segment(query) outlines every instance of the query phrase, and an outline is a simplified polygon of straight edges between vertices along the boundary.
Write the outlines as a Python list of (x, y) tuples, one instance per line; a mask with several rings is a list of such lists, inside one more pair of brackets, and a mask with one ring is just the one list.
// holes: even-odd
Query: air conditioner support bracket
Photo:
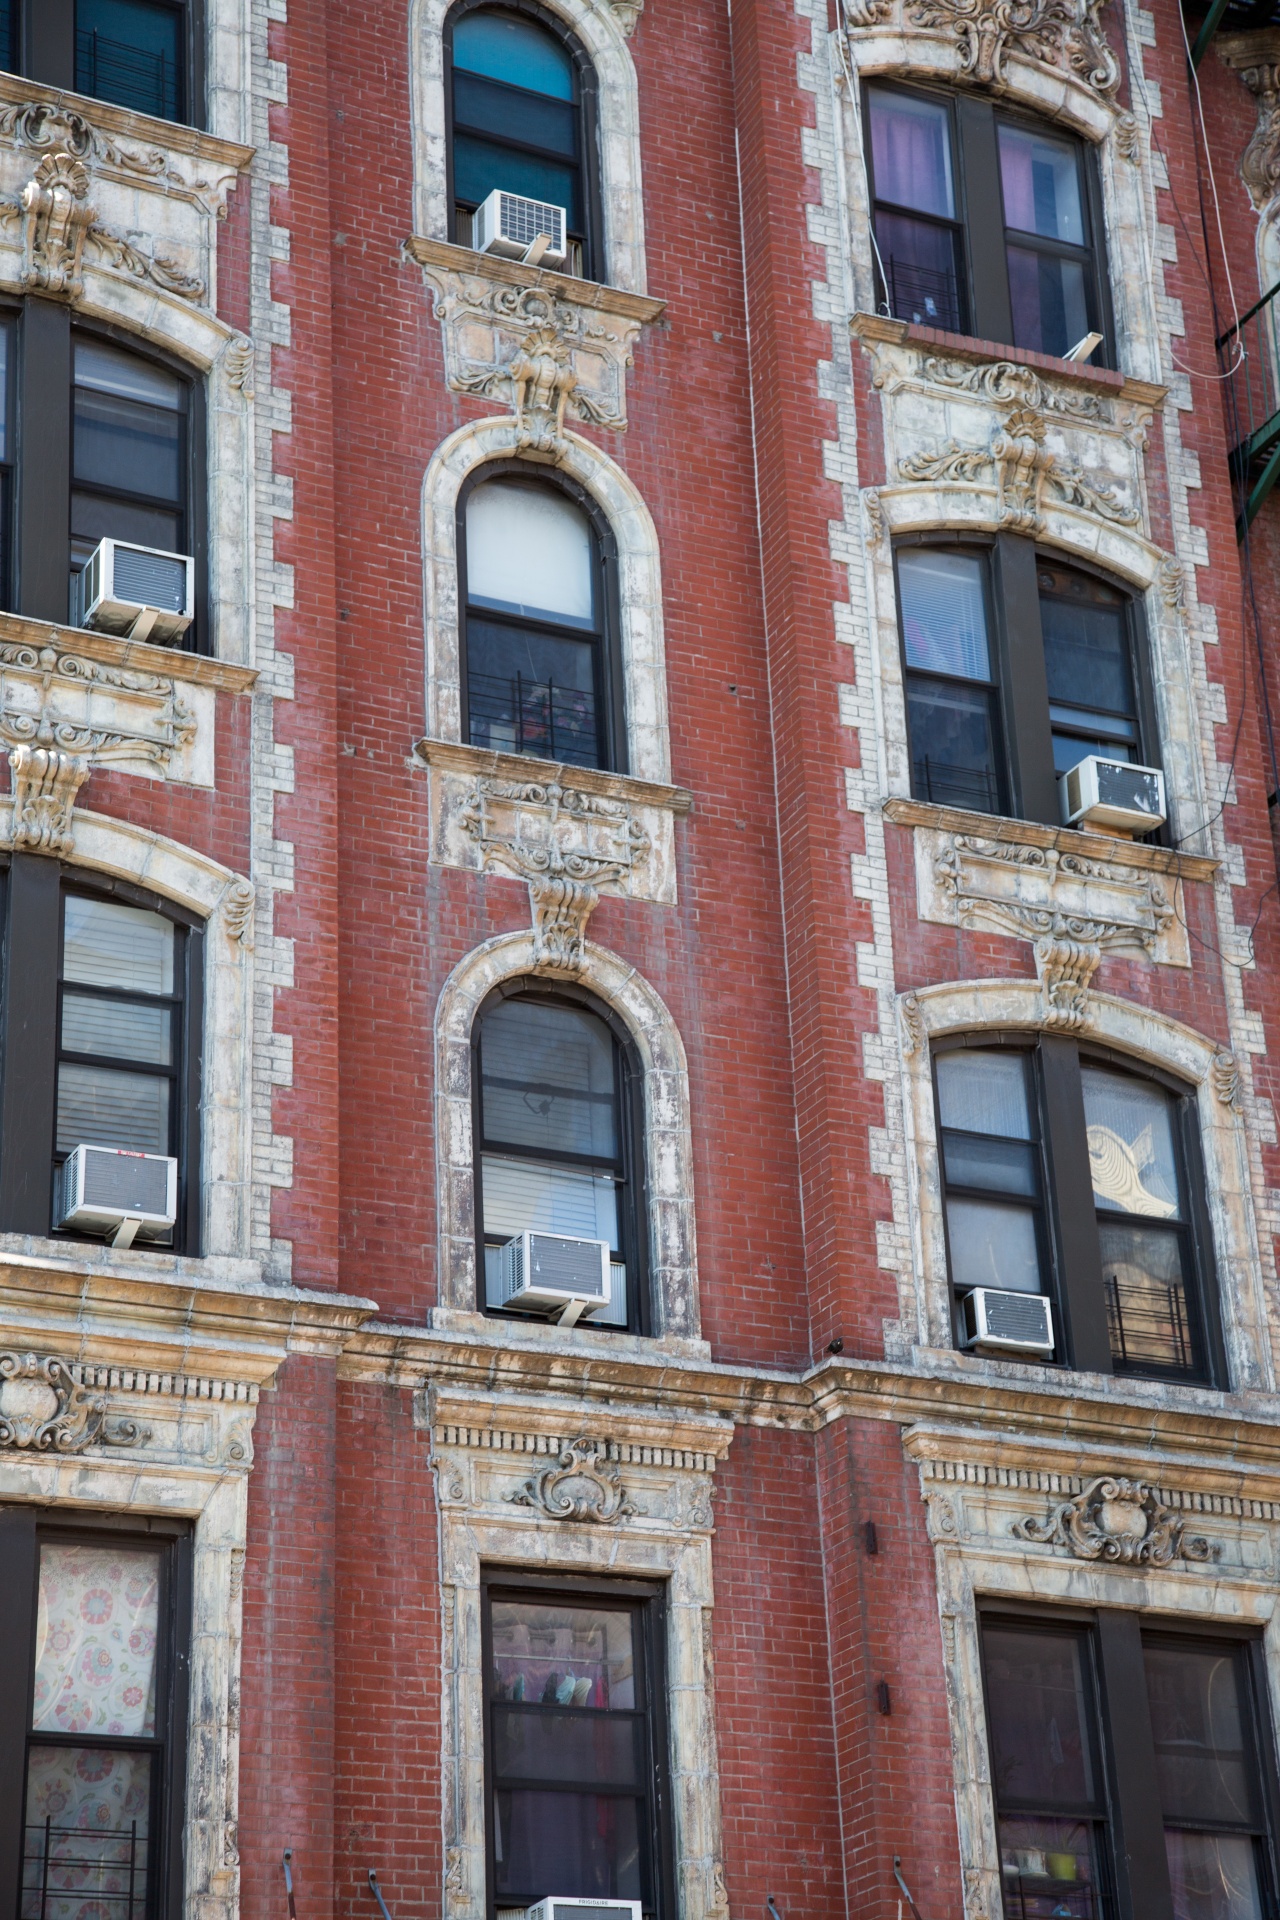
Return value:
[(126, 1216), (115, 1230), (110, 1237), (110, 1246), (123, 1250), (132, 1247), (138, 1231), (143, 1222), (141, 1216)]
[(588, 1303), (586, 1299), (575, 1299), (569, 1301), (557, 1317), (557, 1324), (562, 1327), (571, 1327), (576, 1324)]

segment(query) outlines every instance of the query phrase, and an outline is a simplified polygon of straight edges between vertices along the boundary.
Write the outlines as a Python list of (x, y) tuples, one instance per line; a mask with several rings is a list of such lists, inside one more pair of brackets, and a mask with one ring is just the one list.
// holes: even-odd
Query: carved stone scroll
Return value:
[(1161, 1502), (1155, 1489), (1145, 1483), (1117, 1476), (1102, 1476), (1092, 1481), (1078, 1496), (1055, 1507), (1043, 1523), (1030, 1516), (1011, 1525), (1014, 1536), (1032, 1543), (1060, 1546), (1077, 1559), (1164, 1568), (1178, 1557), (1200, 1564), (1216, 1558), (1214, 1549), (1204, 1537), (1186, 1535), (1184, 1519)]
[(1076, 80), (1102, 99), (1112, 100), (1119, 84), (1119, 64), (1102, 31), (1100, 16), (1107, 0), (846, 0), (846, 16), (852, 30), (880, 24), (896, 16), (904, 27), (932, 29), (958, 41), (961, 69), (971, 82), (999, 92), (1006, 88), (1006, 64), (1011, 53)]
[(88, 763), (79, 756), (53, 748), (23, 744), (9, 752), (13, 800), (11, 842), (13, 849), (59, 856), (69, 855), (73, 849), (73, 811), (78, 793), (89, 771)]
[(90, 1396), (77, 1381), (65, 1362), (56, 1356), (4, 1351), (0, 1356), (0, 1447), (40, 1451), (78, 1452), (101, 1438), (105, 1407), (103, 1400)]
[(1104, 520), (1127, 526), (1138, 525), (1141, 514), (1108, 486), (1091, 481), (1072, 461), (1046, 447), (1047, 421), (1038, 409), (1021, 405), (1008, 414), (986, 447), (947, 446), (917, 451), (899, 460), (898, 472), (904, 480), (935, 483), (976, 483), (989, 476), (996, 490), (1000, 523), (1015, 531), (1037, 536), (1044, 528), (1043, 510), (1046, 488), (1062, 500)]
[(29, 290), (79, 299), (83, 291), (82, 260), (86, 237), (98, 217), (88, 198), (90, 180), (86, 165), (65, 151), (45, 154), (21, 195), (24, 248), (23, 286)]
[(637, 1512), (623, 1485), (618, 1464), (608, 1458), (606, 1447), (594, 1440), (579, 1438), (563, 1449), (555, 1464), (529, 1477), (518, 1491), (506, 1496), (512, 1504), (532, 1507), (554, 1519), (605, 1524), (616, 1522)]

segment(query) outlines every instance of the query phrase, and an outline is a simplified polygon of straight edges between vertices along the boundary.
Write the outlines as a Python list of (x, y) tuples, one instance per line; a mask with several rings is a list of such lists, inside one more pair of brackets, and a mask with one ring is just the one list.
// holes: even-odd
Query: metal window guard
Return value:
[(1240, 493), (1236, 536), (1241, 540), (1280, 476), (1280, 315), (1276, 303), (1280, 290), (1278, 281), (1215, 342), (1224, 375), (1224, 400), (1231, 448), (1230, 465)]

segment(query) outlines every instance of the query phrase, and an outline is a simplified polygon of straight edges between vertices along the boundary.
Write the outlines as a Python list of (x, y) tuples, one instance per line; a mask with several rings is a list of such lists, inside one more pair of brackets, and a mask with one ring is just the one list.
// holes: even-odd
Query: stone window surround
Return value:
[[(1254, 1210), (1247, 1134), (1237, 1090), (1216, 1066), (1225, 1059), (1220, 1047), (1184, 1024), (1113, 996), (1091, 991), (1081, 1040), (1094, 1039), (1173, 1075), (1194, 1089), (1217, 1271), (1223, 1339), (1232, 1391), (1274, 1390), (1275, 1367), (1268, 1328), (1267, 1280)], [(912, 1234), (913, 1313), (908, 1321), (908, 1340), (961, 1368), (988, 1371), (994, 1364), (955, 1353), (951, 1333), (950, 1291), (943, 1223), (944, 1199), (929, 1046), (932, 1036), (989, 1029), (1041, 1031), (1044, 1023), (1043, 999), (1036, 981), (987, 979), (938, 984), (899, 997), (901, 1079)], [(1012, 1385), (1034, 1381), (1042, 1371), (1012, 1362), (997, 1369)], [(1186, 1389), (1188, 1395), (1203, 1396), (1209, 1389)], [(1141, 1395), (1143, 1383), (1127, 1384)]]
[(536, 972), (536, 933), (529, 929), (493, 937), (460, 960), (442, 989), (436, 1013), (436, 1185), (438, 1216), (438, 1306), (431, 1310), (431, 1326), (466, 1333), (510, 1347), (567, 1343), (576, 1351), (641, 1356), (658, 1347), (701, 1358), (710, 1353), (700, 1334), (694, 1217), (692, 1141), (687, 1063), (679, 1032), (657, 993), (628, 962), (588, 940), (578, 981), (615, 1011), (631, 1034), (643, 1070), (644, 1160), (649, 1196), (649, 1258), (653, 1337), (595, 1330), (491, 1321), (477, 1307), (472, 1080), (472, 1029), (477, 1012), (492, 989), (503, 981)]
[[(621, 20), (607, 0), (542, 0), (583, 45), (595, 68), (598, 86), (600, 190), (604, 219), (604, 255), (608, 282), (626, 291), (643, 294), (647, 289), (645, 253), (638, 90), (637, 78)], [(414, 162), (414, 231), (428, 238), (443, 241), (449, 238), (447, 191), (447, 108), (444, 77), (443, 26), (453, 0), (412, 0), (410, 15), (410, 75)]]
[[(1137, 162), (1144, 149), (1140, 120), (1062, 67), (1052, 71), (1024, 57), (1014, 41), (1003, 49), (1000, 100), (1070, 129), (1097, 149), (1104, 215), (1103, 269), (1107, 272), (1116, 333), (1115, 358), (1127, 373), (1154, 381), (1162, 379), (1160, 343), (1150, 291), (1156, 279), (1142, 169)], [(960, 88), (973, 86), (964, 68), (961, 36), (916, 31), (904, 33), (891, 21), (862, 24), (846, 36), (848, 55), (854, 81), (883, 78)], [(862, 232), (869, 228), (870, 204), (864, 153), (861, 98), (856, 87), (842, 89), (846, 221)], [(849, 246), (846, 231), (846, 257), (849, 261), (855, 310), (876, 311), (872, 256)]]
[[(63, 855), (69, 864), (127, 880), (187, 908), (206, 922), (204, 1069), (201, 1100), (202, 1256), (178, 1256), (132, 1248), (126, 1253), (107, 1248), (74, 1248), (75, 1263), (183, 1274), (253, 1278), (246, 1256), (250, 1244), (252, 988), (253, 890), (241, 876), (195, 850), (130, 823), (77, 809), (73, 847)], [(63, 1266), (70, 1255), (66, 1243), (5, 1235), (0, 1240), (7, 1247), (35, 1247)], [(13, 801), (0, 795), (0, 840), (10, 840)]]
[[(1069, 505), (1045, 502), (1043, 531), (1035, 545), (1106, 572), (1141, 598), (1149, 680), (1155, 707), (1171, 834), (1177, 845), (1209, 852), (1204, 826), (1211, 816), (1199, 746), (1200, 732), (1185, 614), (1169, 587), (1168, 557), (1137, 530), (1105, 521)], [(911, 773), (893, 547), (894, 534), (953, 531), (959, 544), (967, 533), (993, 537), (1001, 530), (993, 504), (962, 485), (895, 482), (863, 495), (870, 536), (864, 541), (869, 615), (877, 663), (887, 795), (911, 799)]]
[(654, 523), (638, 490), (618, 465), (583, 436), (565, 431), (560, 455), (550, 463), (521, 447), (519, 428), (514, 418), (488, 418), (471, 423), (450, 434), (433, 455), (423, 481), (423, 538), (426, 654), (426, 733), (429, 739), (462, 742), (459, 659), (461, 643), (457, 543), (457, 505), (463, 483), (486, 463), (525, 457), (536, 475), (538, 466), (556, 465), (589, 492), (608, 520), (617, 549), (620, 653), (631, 778), (661, 784), (670, 783), (670, 750), (666, 687), (660, 551)]

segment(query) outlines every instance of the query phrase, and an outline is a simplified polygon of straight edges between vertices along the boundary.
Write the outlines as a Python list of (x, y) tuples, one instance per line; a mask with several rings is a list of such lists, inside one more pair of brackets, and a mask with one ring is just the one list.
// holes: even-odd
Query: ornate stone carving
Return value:
[(1217, 35), (1214, 43), (1219, 56), (1227, 66), (1237, 72), (1258, 106), (1256, 123), (1240, 163), (1241, 176), (1257, 212), (1266, 215), (1280, 195), (1280, 35), (1273, 31)]
[(23, 745), (14, 748), (9, 755), (13, 801), (10, 842), (14, 849), (58, 856), (69, 855), (73, 849), (73, 810), (78, 793), (90, 769), (83, 758), (51, 747)]
[(925, 1036), (923, 1014), (918, 995), (914, 991), (901, 996), (899, 1004), (904, 1034), (904, 1051), (909, 1055), (918, 1051), (924, 1043)]
[(228, 383), (247, 398), (252, 398), (254, 391), (253, 381), (255, 357), (255, 349), (252, 341), (242, 336), (236, 336), (228, 343), (222, 357)]
[[(932, 384), (972, 394), (997, 405), (1030, 409), (1085, 423), (1112, 423), (1111, 403), (1100, 394), (1070, 386), (1054, 385), (1040, 377), (1031, 367), (1005, 361), (973, 364), (929, 355), (923, 360), (922, 377)], [(876, 386), (888, 386), (888, 379), (877, 375)]]
[(0, 644), (0, 740), (14, 747), (46, 748), (85, 762), (86, 771), (95, 763), (127, 763), (163, 772), (192, 744), (197, 722), (178, 698), (177, 682), (169, 676), (110, 665), (79, 654), (19, 644)]
[(644, 0), (611, 0), (612, 9), (625, 38), (630, 38), (643, 10)]
[(883, 548), (887, 535), (887, 526), (878, 490), (874, 488), (864, 488), (860, 494), (867, 526), (867, 540), (869, 545)]
[(1162, 602), (1170, 611), (1180, 613), (1186, 609), (1186, 573), (1181, 563), (1169, 555), (1160, 561), (1158, 573), (1158, 586)]
[(1161, 878), (1149, 871), (1032, 844), (957, 834), (942, 836), (933, 856), (933, 874), (938, 894), (953, 903), (952, 917), (965, 927), (985, 927), (1035, 941), (1064, 938), (1106, 949), (1125, 949), (1151, 956), (1177, 919)]
[(528, 881), (537, 941), (536, 972), (573, 973), (581, 969), (586, 921), (598, 901), (600, 884), (623, 879), (650, 850), (650, 836), (625, 802), (571, 788), (558, 782), (520, 782), (484, 777), (477, 780), (461, 815), (462, 826), (480, 849), (482, 870), (504, 869)]
[(98, 215), (88, 199), (90, 180), (85, 165), (66, 151), (46, 154), (21, 194), (24, 251), (23, 286), (30, 290), (78, 299), (83, 292), (82, 261), (85, 240)]
[(446, 380), (453, 391), (493, 400), (509, 407), (519, 422), (520, 446), (554, 455), (562, 444), (566, 417), (612, 428), (626, 427), (625, 375), (642, 325), (662, 312), (662, 303), (522, 267), (517, 263), (484, 260), (468, 270), (466, 253), (438, 242), (414, 239), (407, 250), (423, 267), (443, 336)]
[(170, 168), (168, 157), (161, 149), (134, 150), (110, 139), (81, 115), (60, 104), (31, 100), (0, 106), (0, 137), (34, 151), (61, 150), (77, 160), (99, 162), (133, 179), (167, 185), (186, 186), (182, 176)]
[(990, 472), (997, 496), (997, 512), (1002, 525), (1034, 536), (1042, 531), (1045, 487), (1052, 489), (1063, 501), (1116, 524), (1137, 525), (1141, 516), (1108, 486), (1094, 484), (1069, 460), (1046, 447), (1047, 422), (1037, 409), (1023, 405), (1014, 409), (1000, 425), (986, 448), (963, 447), (953, 444), (940, 449), (922, 450), (901, 459), (897, 468), (902, 478), (913, 481), (974, 483)]
[(1220, 1103), (1236, 1114), (1242, 1112), (1241, 1081), (1239, 1065), (1234, 1054), (1225, 1050), (1215, 1055), (1212, 1065), (1212, 1077), (1214, 1092)]
[(1103, 34), (1099, 17), (1106, 0), (846, 0), (846, 14), (852, 29), (882, 22), (900, 6), (905, 26), (934, 29), (958, 41), (961, 69), (973, 83), (1002, 91), (1006, 85), (1005, 64), (1010, 52), (1060, 73), (1068, 73), (1102, 98), (1111, 99), (1119, 84), (1119, 65)]
[(604, 1524), (616, 1522), (637, 1512), (625, 1491), (617, 1463), (609, 1458), (606, 1446), (594, 1440), (578, 1438), (563, 1449), (554, 1465), (530, 1476), (519, 1490), (506, 1496), (510, 1503), (535, 1508), (551, 1518)]
[(205, 282), (197, 275), (189, 273), (175, 260), (158, 252), (144, 253), (101, 224), (90, 227), (87, 237), (89, 244), (108, 266), (139, 282), (147, 282), (191, 302), (203, 301), (206, 291)]
[(1178, 1557), (1200, 1564), (1216, 1558), (1215, 1550), (1204, 1537), (1186, 1535), (1184, 1519), (1161, 1502), (1154, 1487), (1118, 1476), (1102, 1476), (1092, 1481), (1079, 1496), (1054, 1507), (1045, 1523), (1031, 1517), (1012, 1523), (1012, 1534), (1025, 1541), (1062, 1547), (1075, 1557), (1089, 1561), (1165, 1567)]
[(1101, 958), (1099, 943), (1067, 937), (1061, 928), (1056, 930), (1036, 941), (1034, 950), (1038, 977), (1041, 985), (1044, 1026), (1077, 1032), (1087, 1023), (1088, 991)]
[(0, 1354), (0, 1446), (34, 1451), (79, 1452), (101, 1438), (104, 1421), (104, 1401), (86, 1394), (65, 1362), (57, 1357), (8, 1351)]
[(228, 885), (220, 903), (224, 928), (228, 937), (249, 950), (253, 949), (256, 888), (248, 879), (237, 879)]

